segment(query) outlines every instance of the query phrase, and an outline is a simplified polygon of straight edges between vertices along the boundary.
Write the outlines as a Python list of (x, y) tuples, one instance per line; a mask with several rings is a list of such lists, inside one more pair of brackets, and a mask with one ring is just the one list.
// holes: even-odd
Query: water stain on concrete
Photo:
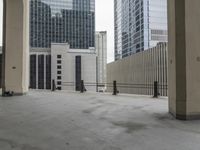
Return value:
[(107, 117), (102, 116), (98, 119), (103, 120), (107, 120)]
[(199, 136), (200, 132), (200, 131), (195, 130), (194, 131), (192, 127), (191, 129), (189, 124), (186, 123), (192, 123), (190, 122), (185, 122), (178, 120), (176, 120), (173, 116), (168, 113), (164, 114), (155, 114), (153, 115), (155, 119), (157, 119), (161, 124), (162, 122), (162, 126), (160, 127), (166, 126), (164, 127), (171, 128), (182, 131), (191, 133), (196, 134), (198, 134)]
[(90, 97), (88, 98), (89, 102), (90, 100), (94, 100), (98, 98), (96, 97)]
[(108, 146), (110, 147), (103, 150), (121, 150), (123, 149), (116, 147), (112, 146)]
[(64, 143), (68, 146), (71, 144), (68, 142)]
[(147, 125), (142, 123), (128, 122), (121, 121), (117, 122), (113, 122), (111, 123), (115, 126), (121, 127), (126, 129), (126, 133), (132, 133), (138, 131), (143, 130), (147, 128)]
[(42, 149), (28, 145), (23, 145), (21, 149), (22, 150), (42, 150)]
[(141, 110), (150, 105), (145, 105), (143, 106), (133, 106), (132, 109), (135, 110)]
[(5, 139), (0, 138), (0, 149), (2, 147), (6, 147), (13, 150), (19, 150), (17, 149), (24, 150), (42, 150), (40, 148), (34, 147), (30, 145), (26, 144), (19, 144), (11, 140)]
[(158, 120), (161, 121), (170, 120), (174, 120), (174, 119), (170, 114), (166, 113), (167, 114), (153, 114), (153, 117)]
[(95, 105), (100, 104), (104, 104), (106, 102), (104, 101), (99, 99), (94, 101), (93, 101), (89, 104)]
[(102, 105), (97, 105), (97, 106), (86, 109), (81, 112), (88, 114), (89, 114), (93, 112), (102, 107)]
[[(6, 147), (10, 147), (12, 149), (16, 148), (18, 145), (14, 142), (10, 140), (0, 138), (0, 147), (6, 146)], [(4, 146), (2, 146), (2, 145), (3, 145)]]

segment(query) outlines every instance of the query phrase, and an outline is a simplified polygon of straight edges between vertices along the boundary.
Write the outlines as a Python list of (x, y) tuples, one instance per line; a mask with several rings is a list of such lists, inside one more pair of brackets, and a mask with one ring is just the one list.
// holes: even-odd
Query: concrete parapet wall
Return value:
[(107, 83), (109, 83), (107, 87), (107, 91), (111, 92), (113, 88), (110, 86), (115, 79), (117, 82), (117, 86), (120, 93), (138, 94), (149, 95), (153, 95), (153, 87), (154, 81), (158, 81), (159, 85), (159, 92), (161, 96), (167, 96), (168, 90), (167, 91), (168, 69), (168, 63), (167, 44), (165, 43), (159, 43), (156, 47), (152, 48), (125, 58), (111, 63), (107, 65)]

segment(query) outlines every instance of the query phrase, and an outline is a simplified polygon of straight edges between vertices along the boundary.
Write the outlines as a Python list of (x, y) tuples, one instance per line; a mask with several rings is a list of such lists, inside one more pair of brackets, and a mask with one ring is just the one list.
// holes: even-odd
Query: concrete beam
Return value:
[(200, 41), (199, 43), (200, 35), (200, 10), (199, 8), (200, 4), (200, 0), (168, 0), (168, 21), (169, 43), (169, 111), (178, 119), (184, 120), (193, 119), (200, 119), (200, 67), (199, 69), (200, 63)]
[(23, 94), (27, 92), (28, 92), (29, 78), (29, 1), (27, 0), (4, 0), (4, 37), (3, 62), (4, 66), (3, 67), (3, 92), (8, 91), (13, 91), (15, 95), (16, 94)]

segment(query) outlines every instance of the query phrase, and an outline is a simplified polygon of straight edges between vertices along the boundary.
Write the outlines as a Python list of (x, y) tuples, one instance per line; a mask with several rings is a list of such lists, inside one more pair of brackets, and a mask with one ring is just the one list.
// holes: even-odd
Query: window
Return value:
[(51, 55), (47, 55), (46, 58), (46, 89), (51, 89)]
[(61, 71), (57, 71), (57, 74), (61, 74), (62, 72)]
[(36, 89), (36, 55), (31, 55), (30, 58), (30, 88), (35, 89)]
[(59, 81), (58, 80), (57, 85), (61, 85), (62, 83), (63, 82)]
[(61, 76), (57, 76), (57, 79), (60, 80), (63, 78)]
[(61, 64), (63, 62), (61, 60), (57, 60), (57, 64)]
[(62, 66), (58, 65), (57, 68), (58, 69), (62, 69)]
[(38, 55), (38, 89), (44, 89), (44, 55)]
[(76, 91), (80, 91), (80, 85), (79, 87), (81, 80), (81, 56), (76, 56), (75, 61), (75, 66), (76, 64), (75, 68), (76, 66), (75, 70), (76, 68), (75, 74), (76, 72), (75, 78), (76, 76)]
[(58, 90), (62, 90), (62, 88), (61, 87), (57, 87)]
[(57, 55), (57, 58), (60, 59), (62, 58), (62, 55)]

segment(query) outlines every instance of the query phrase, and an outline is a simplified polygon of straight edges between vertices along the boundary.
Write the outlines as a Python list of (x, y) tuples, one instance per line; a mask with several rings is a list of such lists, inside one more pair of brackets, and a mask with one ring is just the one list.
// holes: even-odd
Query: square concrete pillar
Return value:
[(200, 119), (200, 11), (199, 7), (200, 5), (200, 0), (168, 0), (168, 15), (169, 49), (169, 111), (178, 119), (186, 120), (191, 119)]
[(16, 94), (23, 94), (27, 92), (28, 91), (29, 79), (29, 0), (4, 0), (4, 10), (5, 8), (4, 15), (4, 46), (3, 53), (4, 51), (3, 58), (4, 62), (3, 71), (3, 91), (13, 91), (15, 95)]

